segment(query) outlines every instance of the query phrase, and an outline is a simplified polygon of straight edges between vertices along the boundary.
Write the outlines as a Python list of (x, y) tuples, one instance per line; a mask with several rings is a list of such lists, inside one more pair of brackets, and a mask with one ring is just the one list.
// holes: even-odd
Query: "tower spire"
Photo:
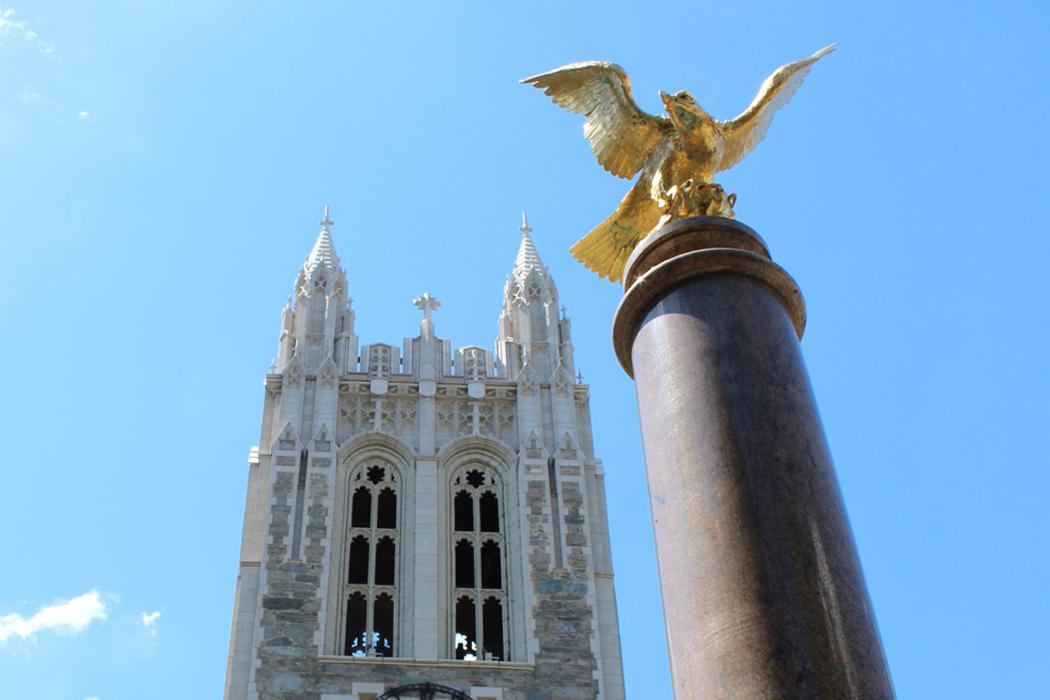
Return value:
[(522, 235), (513, 272), (518, 281), (522, 283), (533, 269), (538, 269), (545, 274), (545, 268), (538, 254), (530, 234), (533, 230), (528, 224), (526, 211), (522, 210), (522, 225), (518, 228)]
[(334, 224), (330, 218), (330, 209), (326, 204), (320, 231), (300, 270), (294, 286), (294, 302), (290, 301), (283, 313), (282, 322), (282, 339), (277, 367), (282, 368), (295, 357), (306, 368), (318, 368), (328, 355), (333, 355), (339, 371), (349, 371), (351, 363), (356, 363), (356, 338), (353, 333), (354, 314), (349, 305), (346, 276), (335, 249), (330, 230)]
[(545, 382), (558, 367), (570, 372), (567, 381), (571, 381), (573, 362), (568, 319), (558, 312), (558, 294), (552, 275), (542, 261), (531, 236), (533, 230), (529, 225), (526, 212), (522, 210), (521, 238), (512, 272), (505, 285), (503, 309), (500, 314), (497, 356), (510, 377), (516, 377), (525, 363)]
[(324, 217), (320, 224), (322, 228), (305, 263), (304, 268), (307, 273), (311, 273), (319, 267), (323, 267), (329, 272), (337, 272), (339, 268), (339, 259), (336, 253), (329, 229), (335, 224), (330, 219), (330, 212), (329, 205), (324, 205)]

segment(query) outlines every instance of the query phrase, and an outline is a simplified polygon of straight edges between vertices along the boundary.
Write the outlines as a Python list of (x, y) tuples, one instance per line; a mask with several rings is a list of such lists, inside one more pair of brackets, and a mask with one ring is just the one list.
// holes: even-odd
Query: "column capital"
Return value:
[(613, 344), (618, 360), (628, 375), (633, 377), (632, 349), (635, 336), (652, 307), (672, 289), (686, 281), (711, 274), (737, 274), (750, 277), (762, 283), (775, 294), (789, 316), (800, 340), (804, 331), (806, 320), (805, 303), (798, 286), (785, 270), (771, 261), (768, 249), (760, 236), (749, 227), (734, 220), (721, 217), (693, 217), (673, 222), (655, 230), (638, 244), (625, 266), (624, 275), (625, 292), (614, 317)]

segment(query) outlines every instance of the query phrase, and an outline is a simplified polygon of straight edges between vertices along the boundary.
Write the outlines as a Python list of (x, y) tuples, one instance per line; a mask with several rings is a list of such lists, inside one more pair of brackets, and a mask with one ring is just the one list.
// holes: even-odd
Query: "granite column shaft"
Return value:
[(801, 296), (791, 277), (771, 261), (762, 239), (745, 225), (717, 217), (696, 217), (660, 228), (639, 245), (627, 266), (624, 297), (615, 321), (614, 342), (623, 367), (635, 378), (676, 700), (819, 698), (892, 698), (893, 692), (855, 547), (799, 344), (806, 317)]

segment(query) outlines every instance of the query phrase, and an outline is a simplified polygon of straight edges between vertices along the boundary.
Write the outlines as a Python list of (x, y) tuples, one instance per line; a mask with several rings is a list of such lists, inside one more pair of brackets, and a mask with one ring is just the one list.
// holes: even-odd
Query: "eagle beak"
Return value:
[(660, 98), (668, 111), (675, 102), (675, 98), (671, 95), (663, 91), (659, 91)]

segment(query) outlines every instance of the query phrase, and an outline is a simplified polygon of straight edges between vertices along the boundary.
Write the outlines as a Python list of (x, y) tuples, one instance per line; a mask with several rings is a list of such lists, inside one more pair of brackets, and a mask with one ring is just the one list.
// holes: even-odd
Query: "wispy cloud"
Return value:
[(97, 119), (94, 113), (85, 109), (70, 109), (60, 100), (39, 90), (34, 84), (26, 84), (21, 91), (14, 94), (14, 98), (23, 109), (32, 110), (33, 114), (49, 116), (53, 121), (64, 122), (67, 118), (72, 117), (81, 122), (93, 122)]
[(37, 90), (31, 85), (26, 85), (19, 95), (19, 100), (24, 104), (32, 104), (41, 102), (44, 98), (43, 94)]
[(0, 47), (15, 49), (26, 48), (48, 57), (55, 55), (55, 45), (45, 40), (30, 27), (26, 21), (14, 18), (15, 10), (11, 8), (0, 8)]
[(149, 631), (150, 637), (155, 639), (157, 636), (156, 622), (161, 615), (161, 611), (156, 611), (149, 613), (144, 611), (140, 613), (140, 620), (143, 626)]
[(24, 640), (34, 638), (39, 632), (50, 630), (60, 634), (75, 634), (83, 632), (96, 620), (102, 621), (106, 619), (108, 612), (106, 604), (98, 591), (93, 590), (70, 600), (42, 608), (35, 614), (28, 618), (16, 613), (0, 616), (0, 643), (17, 636)]

